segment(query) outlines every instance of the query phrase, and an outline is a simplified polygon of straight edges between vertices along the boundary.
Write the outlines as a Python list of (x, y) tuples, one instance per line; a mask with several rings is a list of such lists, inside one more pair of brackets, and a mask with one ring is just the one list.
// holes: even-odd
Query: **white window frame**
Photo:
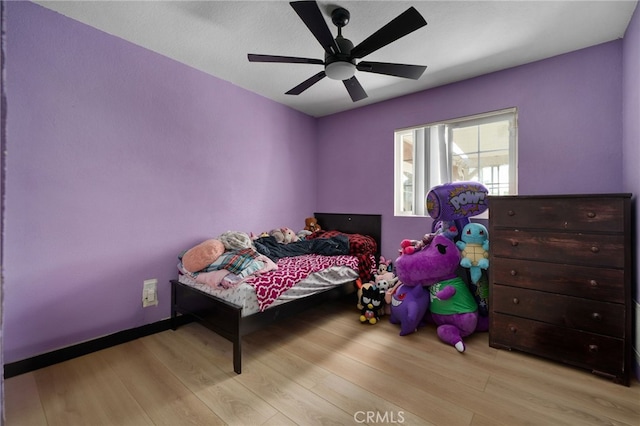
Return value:
[[(486, 124), (507, 119), (510, 123), (509, 142), (509, 195), (517, 195), (517, 107), (500, 110), (396, 130), (394, 134), (394, 212), (395, 216), (428, 216), (425, 206), (425, 197), (429, 189), (434, 186), (452, 181), (452, 148), (449, 143), (453, 138), (451, 132), (455, 129)], [(413, 178), (412, 185), (413, 191), (411, 209), (404, 209), (405, 190), (402, 183), (406, 179), (403, 173), (403, 137), (409, 134), (413, 137)], [(442, 142), (439, 144), (429, 143), (433, 140)], [(479, 156), (489, 151), (479, 151)]]

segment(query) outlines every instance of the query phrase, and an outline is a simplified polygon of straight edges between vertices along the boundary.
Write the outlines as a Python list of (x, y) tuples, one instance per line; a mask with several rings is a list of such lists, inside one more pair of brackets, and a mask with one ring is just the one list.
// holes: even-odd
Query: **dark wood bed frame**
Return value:
[[(242, 317), (242, 308), (192, 287), (183, 284), (176, 280), (171, 280), (172, 290), (171, 318), (174, 331), (182, 323), (197, 321), (233, 343), (233, 367), (236, 374), (241, 374), (241, 361), (242, 357), (241, 340), (243, 336), (267, 326), (277, 320), (289, 317), (314, 307), (326, 300), (332, 300), (355, 292), (355, 286), (353, 282), (300, 299), (291, 301), (248, 316)], [(372, 236), (377, 242), (376, 260), (380, 258), (381, 240), (381, 215), (354, 214), (314, 213), (316, 218), (323, 230), (336, 230), (347, 233), (354, 233)]]

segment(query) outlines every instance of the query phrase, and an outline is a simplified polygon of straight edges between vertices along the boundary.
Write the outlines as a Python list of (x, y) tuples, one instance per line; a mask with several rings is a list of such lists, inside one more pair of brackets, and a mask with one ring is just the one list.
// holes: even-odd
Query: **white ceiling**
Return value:
[(321, 70), (321, 64), (248, 63), (247, 54), (252, 53), (324, 59), (324, 51), (287, 1), (39, 1), (35, 2), (74, 19), (313, 116), (322, 116), (550, 57), (623, 37), (638, 0), (606, 1), (348, 1), (318, 1), (333, 35), (337, 30), (328, 16), (338, 5), (351, 11), (351, 19), (342, 34), (356, 45), (413, 5), (425, 18), (428, 25), (366, 56), (362, 60), (427, 65), (427, 69), (418, 81), (363, 72), (355, 73), (369, 97), (356, 103), (352, 102), (342, 82), (325, 78), (298, 96), (286, 95), (284, 93)]

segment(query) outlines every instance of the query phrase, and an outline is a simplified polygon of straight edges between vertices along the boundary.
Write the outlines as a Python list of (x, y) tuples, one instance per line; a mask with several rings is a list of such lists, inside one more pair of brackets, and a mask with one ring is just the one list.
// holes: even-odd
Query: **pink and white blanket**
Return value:
[(300, 281), (306, 278), (311, 274), (333, 266), (346, 266), (358, 270), (358, 261), (357, 257), (348, 255), (326, 256), (311, 254), (298, 256), (281, 258), (276, 262), (278, 268), (269, 272), (248, 278), (246, 282), (254, 287), (257, 295), (260, 310), (263, 311), (283, 293)]

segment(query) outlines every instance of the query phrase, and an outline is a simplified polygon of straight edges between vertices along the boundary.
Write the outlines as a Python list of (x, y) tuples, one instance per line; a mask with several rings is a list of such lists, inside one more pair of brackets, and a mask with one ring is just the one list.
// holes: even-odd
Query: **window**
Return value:
[(462, 181), (476, 181), (482, 183), (489, 191), (489, 195), (517, 195), (517, 166), (516, 162), (517, 136), (517, 113), (515, 108), (399, 130), (395, 131), (395, 214), (402, 216), (416, 215), (426, 216), (425, 197), (431, 187), (444, 183)]

